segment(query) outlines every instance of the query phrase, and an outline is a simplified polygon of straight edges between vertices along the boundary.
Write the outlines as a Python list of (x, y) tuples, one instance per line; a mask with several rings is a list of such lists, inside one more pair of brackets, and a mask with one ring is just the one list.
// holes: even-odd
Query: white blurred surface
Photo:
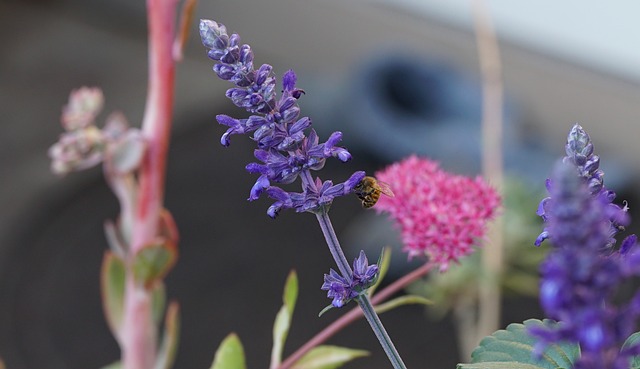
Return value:
[[(640, 24), (637, 19), (640, 12), (640, 2), (627, 0), (614, 2), (569, 0), (560, 1), (550, 0), (526, 1), (496, 0), (485, 0), (485, 4), (489, 8), (499, 36), (505, 40), (553, 56), (624, 77), (629, 77), (640, 81), (640, 48), (636, 47), (640, 33)], [(471, 0), (375, 0), (374, 2), (401, 8), (452, 23), (467, 29), (472, 29)]]

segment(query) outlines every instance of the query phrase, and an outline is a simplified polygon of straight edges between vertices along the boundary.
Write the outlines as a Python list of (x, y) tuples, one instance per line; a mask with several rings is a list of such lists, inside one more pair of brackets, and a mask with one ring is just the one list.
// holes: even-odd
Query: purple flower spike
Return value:
[(538, 350), (546, 345), (563, 341), (575, 342), (580, 345), (581, 355), (574, 368), (588, 369), (605, 368), (619, 369), (628, 368), (631, 357), (640, 352), (640, 347), (637, 343), (621, 349), (625, 341), (634, 331), (640, 317), (640, 292), (628, 302), (621, 304), (616, 293), (617, 287), (640, 274), (640, 255), (637, 251), (637, 238), (634, 234), (625, 238), (618, 251), (612, 250), (617, 232), (629, 222), (626, 205), (622, 208), (611, 203), (616, 195), (602, 186), (593, 186), (594, 180), (601, 181), (602, 173), (598, 168), (599, 158), (593, 154), (593, 146), (589, 137), (577, 124), (571, 131), (566, 148), (567, 156), (557, 165), (547, 187), (551, 195), (541, 203), (537, 212), (545, 222), (545, 229), (535, 241), (537, 246), (547, 237), (554, 247), (541, 266), (540, 301), (546, 316), (562, 322), (554, 328), (537, 327), (529, 331), (541, 341), (536, 346)]
[(363, 250), (353, 262), (353, 278), (348, 278), (340, 275), (332, 269), (330, 269), (330, 274), (324, 274), (324, 283), (320, 289), (328, 291), (327, 296), (333, 299), (332, 305), (338, 308), (343, 306), (351, 300), (361, 294), (366, 292), (369, 287), (375, 283), (378, 275), (378, 266), (375, 264), (370, 266)]
[[(563, 162), (572, 164), (581, 180), (586, 184), (590, 194), (594, 197), (598, 197), (603, 201), (609, 204), (611, 208), (608, 212), (609, 236), (605, 249), (611, 250), (615, 244), (615, 236), (623, 227), (628, 220), (626, 214), (627, 208), (622, 208), (612, 203), (616, 196), (615, 192), (609, 190), (604, 187), (603, 179), (604, 175), (603, 171), (599, 169), (600, 158), (593, 154), (594, 147), (589, 136), (583, 128), (576, 123), (569, 132), (565, 149), (566, 155), (563, 159)], [(538, 246), (551, 235), (547, 225), (547, 207), (551, 197), (548, 197), (542, 200), (536, 212), (545, 222), (545, 226), (542, 233), (539, 235), (534, 244)], [(547, 190), (551, 193), (555, 184), (548, 179), (546, 183)]]
[(252, 133), (252, 138), (258, 146), (254, 156), (263, 163), (251, 163), (245, 168), (251, 173), (261, 174), (250, 192), (249, 201), (256, 200), (273, 183), (286, 184), (294, 182), (298, 177), (302, 177), (303, 193), (289, 193), (289, 199), (285, 202), (279, 192), (267, 191), (268, 195), (277, 201), (268, 209), (267, 214), (274, 219), (282, 209), (293, 208), (298, 212), (305, 211), (315, 212), (327, 210), (334, 198), (352, 193), (355, 186), (353, 176), (348, 182), (335, 185), (330, 181), (316, 183), (309, 172), (323, 169), (327, 158), (334, 157), (343, 162), (351, 160), (351, 154), (344, 148), (337, 146), (342, 137), (342, 133), (334, 132), (325, 143), (320, 143), (315, 130), (311, 129), (311, 118), (301, 116), (298, 100), (305, 92), (296, 87), (297, 77), (293, 70), (288, 70), (282, 77), (282, 93), (278, 99), (276, 95), (276, 79), (271, 65), (263, 64), (256, 70), (254, 66), (254, 55), (249, 45), (240, 44), (240, 37), (236, 34), (229, 35), (225, 26), (210, 20), (200, 20), (200, 34), (203, 45), (208, 49), (207, 56), (217, 62), (212, 69), (219, 78), (232, 82), (235, 86), (226, 91), (226, 95), (236, 106), (244, 108), (253, 115), (246, 119), (238, 119), (225, 115), (216, 116), (219, 123), (228, 127), (220, 140), (222, 146), (229, 146), (231, 135)]

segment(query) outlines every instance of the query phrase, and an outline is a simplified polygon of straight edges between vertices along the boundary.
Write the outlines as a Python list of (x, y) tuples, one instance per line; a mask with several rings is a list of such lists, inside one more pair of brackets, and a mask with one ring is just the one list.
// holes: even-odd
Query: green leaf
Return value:
[(174, 265), (177, 258), (176, 249), (167, 243), (156, 244), (148, 245), (139, 250), (134, 257), (133, 270), (135, 280), (146, 288), (150, 288), (157, 281), (162, 279)]
[(118, 339), (123, 318), (125, 285), (125, 266), (123, 261), (110, 251), (106, 251), (104, 255), (103, 260), (100, 279), (103, 310), (108, 324), (113, 335)]
[(508, 368), (519, 369), (547, 369), (570, 368), (580, 355), (578, 345), (570, 343), (565, 343), (550, 345), (544, 351), (539, 359), (534, 358), (533, 353), (534, 346), (537, 340), (526, 332), (528, 328), (538, 326), (553, 327), (556, 323), (550, 320), (539, 321), (531, 318), (522, 324), (511, 324), (504, 330), (497, 331), (483, 339), (478, 347), (472, 352), (472, 364), (458, 364), (457, 369), (504, 369)]
[[(543, 367), (537, 365), (520, 363), (514, 362), (482, 362), (484, 363), (468, 364), (458, 364), (457, 369), (539, 369)], [(554, 368), (557, 369), (569, 369), (567, 368)]]
[(293, 364), (292, 369), (335, 369), (354, 359), (361, 357), (368, 356), (370, 352), (363, 350), (358, 350), (335, 346), (317, 346), (307, 353), (295, 363)]
[(298, 283), (297, 274), (292, 270), (289, 274), (285, 284), (283, 296), (283, 305), (276, 316), (273, 329), (273, 344), (271, 358), (270, 368), (277, 368), (281, 362), (285, 342), (289, 331), (290, 325), (296, 302), (298, 293)]
[(404, 305), (415, 304), (430, 305), (434, 303), (432, 301), (423, 297), (415, 295), (405, 295), (388, 301), (382, 304), (375, 306), (375, 312), (379, 314), (383, 313)]
[[(119, 361), (117, 361), (101, 368), (102, 369), (122, 369), (122, 363)], [(0, 369), (4, 369), (4, 367), (0, 366)]]
[(375, 291), (382, 281), (387, 272), (389, 268), (391, 257), (391, 247), (384, 247), (377, 263), (379, 269), (379, 273), (377, 278), (375, 282), (368, 290), (369, 296), (372, 296)]
[(164, 283), (158, 281), (152, 288), (151, 294), (152, 300), (152, 313), (153, 321), (158, 325), (162, 319), (165, 308), (166, 302), (166, 291)]
[[(625, 342), (622, 347), (622, 350), (626, 349), (632, 346), (634, 346), (640, 344), (640, 332), (636, 332), (629, 336)], [(633, 356), (631, 362), (631, 369), (640, 369), (640, 356)]]
[(319, 312), (318, 317), (320, 317), (330, 310), (334, 308), (335, 307), (331, 304), (329, 304)]
[(178, 303), (174, 301), (169, 305), (165, 319), (165, 324), (163, 337), (159, 352), (158, 353), (154, 369), (170, 369), (174, 362), (177, 351), (179, 339), (180, 320), (179, 317), (179, 307)]
[(246, 369), (245, 355), (243, 347), (238, 337), (235, 333), (231, 333), (223, 340), (215, 354), (214, 360), (210, 369)]

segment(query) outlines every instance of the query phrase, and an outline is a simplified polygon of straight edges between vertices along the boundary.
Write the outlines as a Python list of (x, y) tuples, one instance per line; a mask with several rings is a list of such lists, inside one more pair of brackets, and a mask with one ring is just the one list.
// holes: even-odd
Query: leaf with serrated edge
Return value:
[[(640, 332), (636, 332), (629, 336), (624, 343), (622, 347), (622, 351), (632, 346), (634, 346), (640, 344)], [(640, 356), (633, 356), (631, 362), (631, 369), (640, 369)]]
[(298, 293), (298, 283), (297, 274), (292, 270), (289, 274), (286, 281), (283, 296), (283, 305), (276, 316), (273, 329), (273, 343), (270, 367), (272, 369), (278, 367), (281, 362), (284, 346), (288, 333)]
[(375, 306), (375, 312), (379, 314), (383, 313), (404, 305), (415, 304), (430, 305), (434, 303), (432, 301), (423, 297), (415, 295), (405, 295), (388, 301), (382, 304)]
[(124, 262), (120, 259), (111, 251), (106, 251), (104, 254), (100, 279), (103, 310), (108, 324), (114, 336), (119, 339), (120, 331), (123, 317), (125, 282), (125, 267)]
[(504, 368), (525, 369), (547, 369), (570, 368), (579, 356), (579, 348), (576, 344), (564, 343), (548, 345), (538, 360), (532, 355), (537, 339), (528, 334), (527, 329), (534, 326), (543, 326), (551, 327), (556, 323), (550, 319), (542, 321), (531, 319), (521, 324), (511, 324), (504, 330), (497, 331), (483, 339), (478, 347), (472, 352), (472, 364), (458, 364), (457, 369), (500, 369)]
[[(540, 369), (541, 367), (536, 365), (519, 363), (513, 362), (482, 362), (484, 363), (468, 364), (458, 364), (457, 369)], [(556, 369), (570, 369), (568, 368), (553, 368)]]
[(242, 345), (238, 337), (235, 333), (231, 333), (223, 340), (215, 354), (214, 360), (210, 369), (246, 369), (246, 364), (244, 350)]
[(161, 346), (157, 356), (156, 363), (153, 369), (170, 369), (174, 362), (177, 351), (179, 339), (180, 322), (179, 315), (179, 306), (177, 302), (173, 301), (169, 305), (165, 319), (165, 324), (163, 337)]
[(363, 350), (359, 350), (335, 346), (318, 346), (314, 348), (307, 353), (295, 363), (293, 364), (292, 369), (335, 369), (354, 359), (361, 357), (368, 356), (370, 352)]

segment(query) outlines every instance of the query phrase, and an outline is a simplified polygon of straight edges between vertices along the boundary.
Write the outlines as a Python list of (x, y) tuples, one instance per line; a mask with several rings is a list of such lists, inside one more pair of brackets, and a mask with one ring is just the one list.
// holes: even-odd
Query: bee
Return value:
[(378, 180), (371, 176), (366, 176), (354, 187), (355, 193), (362, 202), (363, 208), (371, 208), (376, 204), (382, 194), (391, 197), (395, 196), (387, 183)]

